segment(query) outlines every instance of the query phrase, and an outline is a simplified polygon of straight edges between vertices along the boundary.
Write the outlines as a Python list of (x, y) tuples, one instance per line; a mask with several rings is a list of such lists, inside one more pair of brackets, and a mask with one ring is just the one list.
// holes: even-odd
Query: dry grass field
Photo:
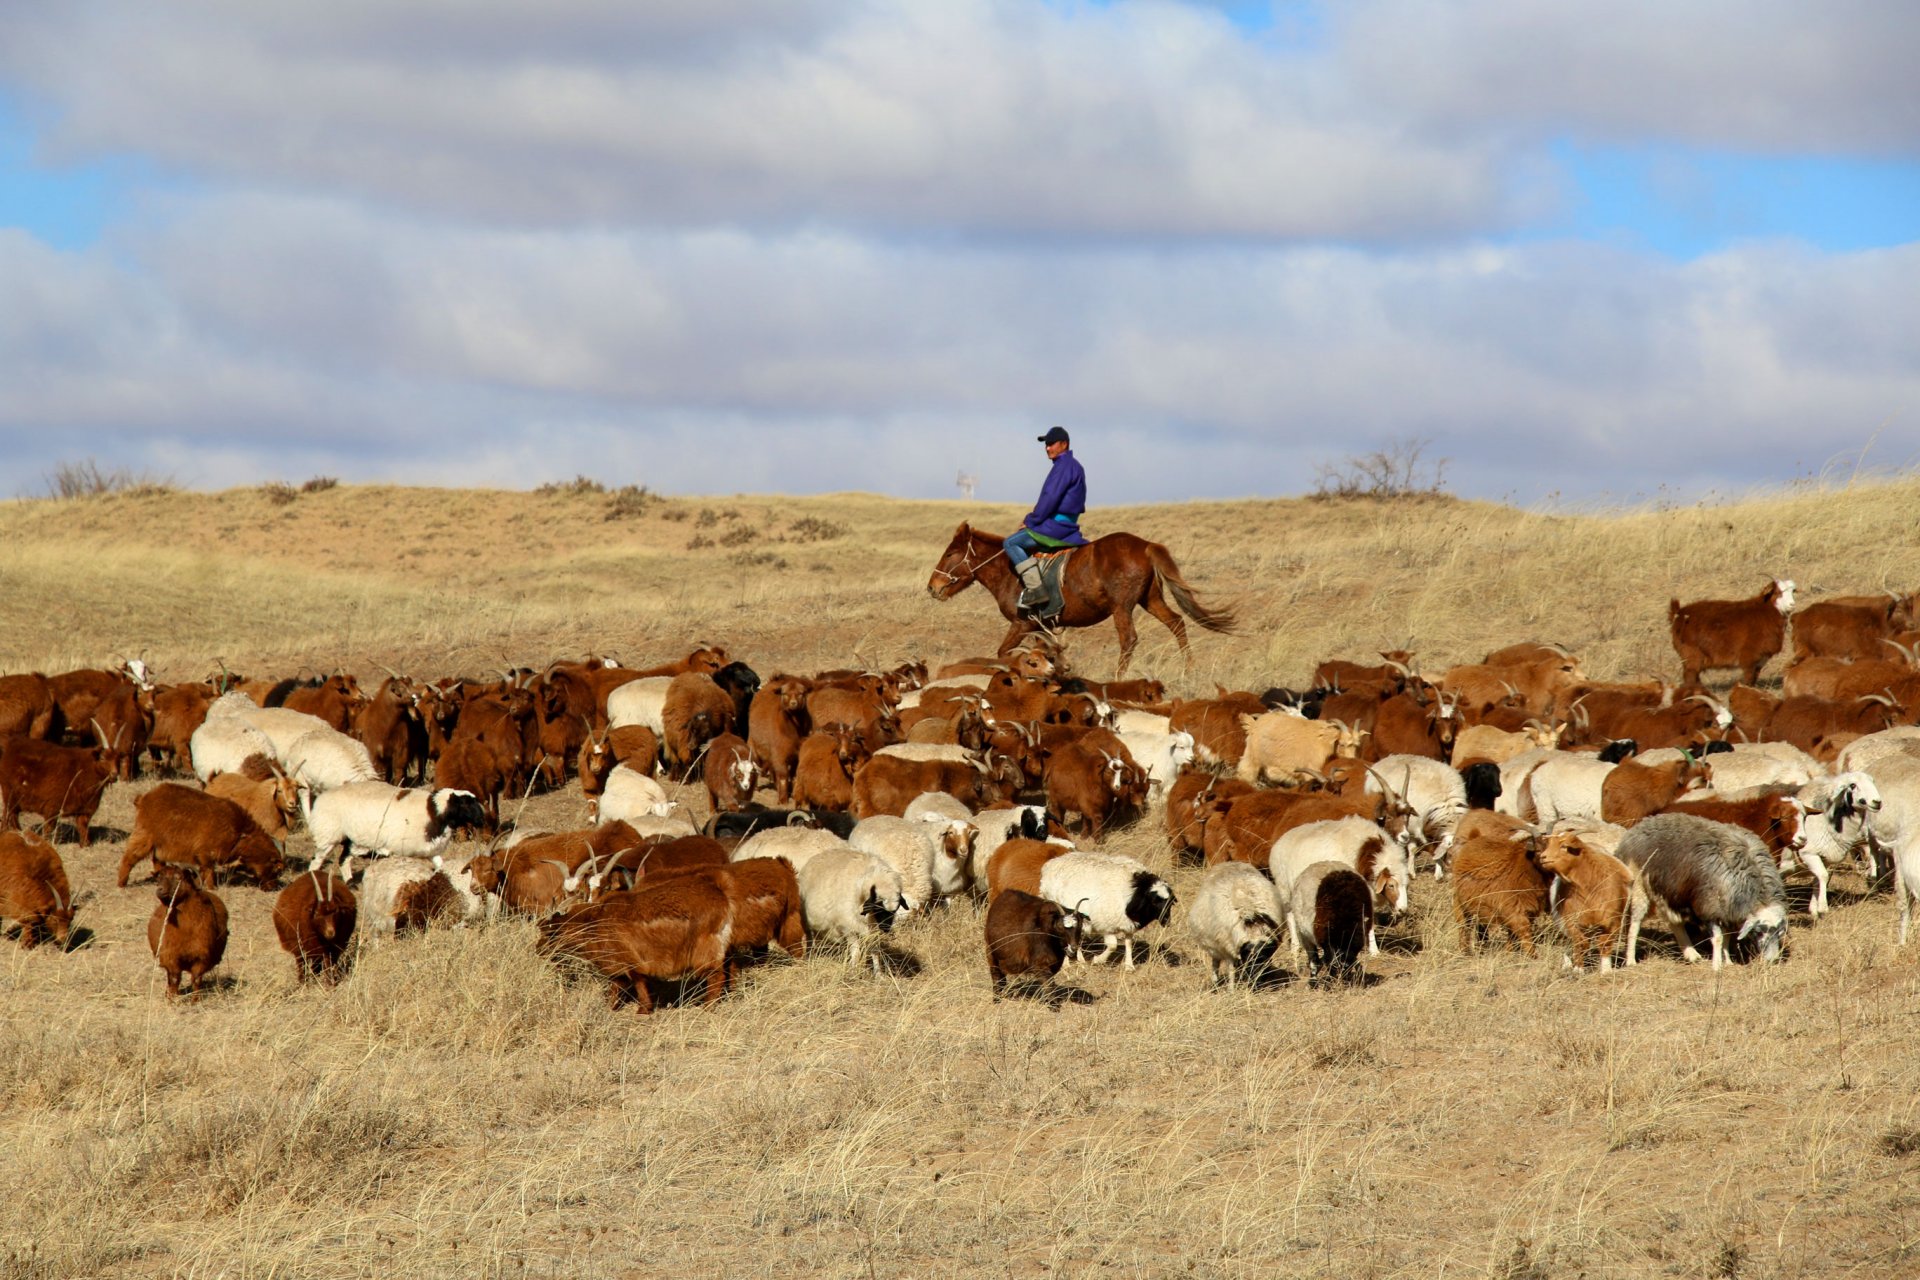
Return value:
[[(1214, 992), (1176, 922), (1141, 969), (1079, 975), (1095, 1001), (1059, 1009), (989, 999), (977, 910), (960, 904), (905, 925), (895, 974), (856, 974), (830, 954), (753, 969), (721, 1004), (635, 1017), (537, 961), (525, 922), (366, 947), (338, 989), (298, 989), (257, 888), (228, 887), (234, 932), (219, 987), (198, 1004), (169, 1006), (143, 937), (153, 890), (112, 886), (133, 799), (152, 779), (110, 789), (93, 849), (62, 844), (90, 939), (71, 953), (0, 946), (0, 1277), (1254, 1276), (1499, 1278), (1916, 1276), (1920, 1263), (1920, 947), (1897, 949), (1892, 898), (1840, 873), (1834, 913), (1814, 928), (1796, 911), (1787, 964), (1711, 972), (1661, 950), (1635, 972), (1582, 977), (1505, 949), (1463, 953), (1442, 888), (1426, 878), (1363, 989)], [(713, 639), (763, 672), (991, 651), (1004, 626), (978, 590), (937, 605), (923, 590), (934, 559), (962, 517), (1008, 528), (1013, 509), (842, 497), (691, 499), (341, 487), (311, 494), (171, 493), (0, 503), (0, 670), (51, 670), (143, 653), (163, 678), (337, 668), (479, 673), (591, 649), (649, 662)], [(1245, 624), (1237, 638), (1197, 633), (1191, 673), (1150, 618), (1135, 667), (1186, 694), (1304, 680), (1316, 658), (1410, 645), (1431, 670), (1524, 637), (1572, 645), (1601, 677), (1677, 671), (1664, 634), (1667, 597), (1751, 595), (1771, 573), (1795, 576), (1804, 596), (1920, 585), (1919, 479), (1903, 477), (1696, 508), (1548, 515), (1474, 502), (1265, 501), (1099, 510), (1089, 525), (1167, 541), (1204, 600), (1234, 602)], [(1187, 896), (1198, 872), (1172, 866), (1156, 816), (1105, 844), (1144, 859)], [(522, 821), (559, 828), (584, 816), (577, 788), (529, 802)], [(1072, 638), (1075, 666), (1104, 675), (1116, 654), (1110, 628)]]

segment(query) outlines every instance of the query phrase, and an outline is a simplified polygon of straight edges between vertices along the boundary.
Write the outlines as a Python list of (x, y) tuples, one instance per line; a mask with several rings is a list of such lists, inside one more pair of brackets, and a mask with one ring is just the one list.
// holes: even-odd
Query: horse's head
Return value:
[(963, 522), (959, 526), (930, 577), (927, 589), (935, 599), (946, 600), (974, 582), (977, 569), (990, 553), (980, 548), (981, 537), (972, 530), (969, 523)]

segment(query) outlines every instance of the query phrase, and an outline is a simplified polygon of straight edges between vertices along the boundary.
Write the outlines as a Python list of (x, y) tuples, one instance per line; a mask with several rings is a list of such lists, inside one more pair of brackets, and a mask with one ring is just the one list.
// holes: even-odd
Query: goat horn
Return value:
[(1864, 695), (1857, 700), (1861, 702), (1875, 702), (1883, 704), (1891, 708), (1898, 709), (1898, 704), (1889, 694), (1881, 693)]

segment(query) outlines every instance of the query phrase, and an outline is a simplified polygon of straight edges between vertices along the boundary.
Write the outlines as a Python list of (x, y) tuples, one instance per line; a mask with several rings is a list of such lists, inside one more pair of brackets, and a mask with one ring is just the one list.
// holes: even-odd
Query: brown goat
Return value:
[(1711, 769), (1706, 759), (1685, 756), (1679, 760), (1649, 765), (1632, 758), (1621, 761), (1606, 775), (1601, 787), (1601, 818), (1607, 822), (1627, 827), (1667, 807), (1692, 788), (1710, 785)]
[(1082, 740), (1055, 751), (1047, 762), (1044, 777), (1047, 817), (1066, 825), (1069, 814), (1077, 815), (1096, 841), (1109, 824), (1138, 814), (1140, 801), (1131, 775), (1140, 771), (1129, 755), (1101, 749), (1097, 743)]
[(667, 768), (677, 776), (688, 770), (708, 742), (734, 731), (735, 708), (733, 698), (707, 673), (688, 673), (674, 676), (666, 691), (662, 713), (662, 755)]
[(570, 955), (589, 964), (610, 982), (610, 1001), (616, 1006), (630, 998), (644, 1014), (654, 1009), (653, 984), (699, 979), (705, 982), (705, 1001), (710, 1004), (724, 994), (729, 982), (729, 942), (734, 910), (731, 898), (717, 883), (692, 873), (668, 877), (588, 904), (575, 905), (540, 922), (538, 950), (548, 956)]
[(712, 813), (740, 811), (750, 806), (759, 778), (747, 741), (729, 732), (708, 743), (703, 769), (703, 779)]
[(1029, 994), (1053, 979), (1060, 971), (1069, 948), (1079, 941), (1078, 915), (1025, 890), (1009, 887), (994, 896), (986, 913), (984, 930), (989, 974), (995, 1000), (1010, 989), (1016, 994)]
[(1170, 732), (1188, 732), (1194, 738), (1196, 759), (1202, 763), (1215, 762), (1237, 766), (1245, 749), (1246, 733), (1241, 716), (1257, 717), (1269, 710), (1258, 696), (1250, 693), (1224, 693), (1217, 699), (1176, 702), (1170, 714)]
[(809, 735), (800, 745), (791, 796), (793, 803), (799, 807), (836, 812), (846, 811), (854, 804), (856, 775), (869, 763), (866, 745), (858, 730), (843, 724), (834, 724)]
[(464, 912), (464, 903), (445, 871), (439, 871), (427, 879), (411, 881), (401, 886), (396, 893), (392, 913), (396, 935), (424, 931), (440, 920), (458, 920)]
[(1555, 908), (1572, 948), (1572, 964), (1584, 970), (1590, 955), (1598, 952), (1602, 972), (1611, 969), (1613, 955), (1626, 919), (1632, 873), (1617, 858), (1588, 844), (1577, 832), (1560, 832), (1550, 837), (1537, 853), (1537, 865), (1545, 872), (1559, 876), (1563, 885)]
[(287, 691), (279, 705), (318, 717), (335, 730), (344, 733), (349, 732), (358, 713), (368, 702), (361, 690), (356, 677), (345, 673), (336, 673), (311, 686), (296, 687)]
[(1682, 662), (1682, 685), (1698, 688), (1703, 671), (1722, 668), (1739, 668), (1741, 683), (1756, 685), (1761, 668), (1784, 648), (1787, 616), (1791, 608), (1794, 585), (1790, 580), (1774, 580), (1757, 596), (1742, 600), (1702, 600), (1683, 605), (1675, 598), (1669, 602), (1669, 620), (1672, 643)]
[(0, 832), (0, 919), (13, 921), (18, 925), (21, 948), (31, 950), (44, 935), (64, 949), (68, 945), (76, 904), (63, 864), (55, 848), (45, 840), (26, 832)]
[[(710, 836), (695, 835), (674, 837), (660, 836), (642, 838), (637, 846), (619, 851), (589, 882), (589, 897), (632, 888), (645, 878), (698, 867), (725, 866), (730, 860), (728, 847)], [(598, 887), (592, 884), (593, 878), (600, 881)]]
[(168, 997), (180, 996), (184, 975), (197, 1002), (202, 992), (206, 974), (221, 963), (228, 939), (228, 912), (225, 904), (217, 895), (203, 888), (190, 868), (163, 867), (155, 880), (158, 903), (149, 920), (147, 934), (151, 951), (166, 975)]
[(282, 948), (293, 957), (299, 982), (317, 975), (329, 983), (336, 983), (345, 971), (341, 961), (350, 942), (356, 923), (357, 908), (355, 896), (346, 883), (329, 871), (314, 870), (295, 878), (277, 897), (272, 914), (274, 927)]
[(1503, 925), (1528, 956), (1538, 955), (1532, 936), (1532, 918), (1547, 909), (1548, 883), (1537, 864), (1531, 840), (1523, 839), (1482, 838), (1456, 843), (1451, 856), (1455, 916), (1461, 927), (1463, 946), (1471, 949), (1473, 934), (1488, 925)]
[(235, 801), (177, 783), (163, 783), (135, 800), (135, 821), (120, 863), (116, 884), (125, 887), (133, 868), (151, 855), (158, 869), (161, 864), (192, 867), (209, 883), (215, 883), (219, 867), (239, 863), (266, 889), (278, 888), (285, 863), (282, 850)]
[(392, 675), (383, 682), (354, 716), (352, 734), (366, 746), (371, 761), (382, 779), (395, 786), (424, 779), (428, 742), (421, 705), (421, 695), (409, 679)]
[(1913, 597), (1889, 594), (1878, 597), (1828, 600), (1806, 606), (1792, 615), (1793, 657), (1796, 663), (1810, 657), (1868, 660), (1889, 657), (1891, 651), (1886, 642), (1913, 626)]
[(812, 688), (804, 678), (777, 673), (754, 696), (750, 704), (748, 740), (756, 762), (772, 779), (778, 804), (789, 804), (801, 745), (811, 724), (805, 707)]
[(249, 762), (262, 761), (271, 771), (266, 779), (256, 779), (244, 772), (219, 774), (207, 782), (205, 791), (238, 804), (262, 831), (275, 841), (285, 842), (289, 835), (289, 824), (298, 812), (298, 787), (293, 779), (263, 757), (249, 757)]
[(1072, 847), (1047, 840), (1016, 838), (1006, 841), (989, 856), (987, 867), (987, 890), (990, 904), (1006, 891), (1015, 890), (1038, 896), (1042, 868), (1053, 859), (1073, 851)]
[(57, 737), (64, 725), (47, 676), (37, 673), (0, 676), (0, 737), (22, 735), (47, 740)]
[(908, 805), (922, 794), (943, 791), (976, 812), (1009, 798), (1009, 789), (1019, 786), (1019, 769), (1008, 760), (990, 757), (983, 763), (936, 760), (916, 761), (879, 754), (862, 765), (854, 777), (854, 792), (851, 811), (857, 819), (883, 814), (903, 816)]
[(58, 819), (71, 819), (81, 848), (90, 846), (89, 824), (96, 813), (105, 789), (116, 773), (110, 752), (105, 747), (70, 748), (26, 737), (12, 737), (0, 744), (0, 828), (16, 828), (23, 811), (41, 815), (50, 833)]
[(1204, 819), (1200, 815), (1201, 808), (1214, 799), (1227, 799), (1254, 793), (1255, 787), (1236, 778), (1221, 778), (1202, 772), (1181, 773), (1167, 793), (1166, 820), (1172, 850), (1177, 855), (1200, 853), (1203, 848)]
[(190, 745), (192, 734), (200, 727), (216, 694), (212, 686), (205, 683), (190, 683), (163, 687), (155, 690), (147, 745), (149, 753), (156, 761), (166, 762), (177, 772), (192, 772)]

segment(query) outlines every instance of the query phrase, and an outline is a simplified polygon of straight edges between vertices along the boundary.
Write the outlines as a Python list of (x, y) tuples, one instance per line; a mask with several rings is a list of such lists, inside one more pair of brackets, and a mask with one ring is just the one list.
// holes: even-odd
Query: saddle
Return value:
[(1061, 577), (1067, 558), (1076, 547), (1050, 551), (1036, 551), (1033, 557), (1040, 567), (1040, 581), (1046, 597), (1042, 604), (1018, 611), (1022, 616), (1035, 621), (1046, 622), (1059, 616), (1064, 612), (1065, 603), (1061, 583)]

